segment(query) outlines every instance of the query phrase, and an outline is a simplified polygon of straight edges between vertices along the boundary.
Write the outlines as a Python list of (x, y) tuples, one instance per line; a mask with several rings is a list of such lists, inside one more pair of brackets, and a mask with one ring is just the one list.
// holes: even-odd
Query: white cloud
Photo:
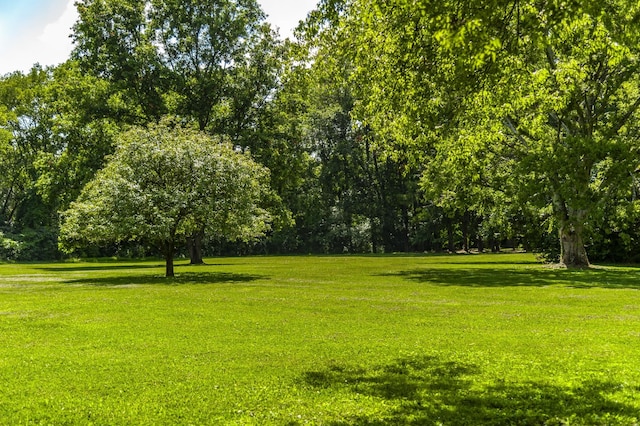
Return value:
[[(41, 3), (40, 14), (36, 13), (32, 7), (27, 14), (17, 13), (23, 11), (16, 6), (27, 6), (20, 3), (11, 3), (16, 7), (15, 14), (9, 13), (5, 9), (0, 16), (0, 75), (18, 70), (26, 72), (36, 63), (46, 66), (59, 64), (67, 60), (72, 49), (72, 42), (70, 38), (71, 28), (77, 19), (78, 15), (74, 4), (75, 0), (66, 0), (66, 7), (60, 15), (65, 0), (42, 0), (34, 3)], [(259, 0), (263, 9), (268, 16), (267, 21), (280, 28), (281, 37), (291, 37), (295, 28), (300, 20), (304, 19), (311, 10), (315, 8), (318, 0)], [(53, 19), (47, 19), (46, 15), (53, 15)]]
[(293, 31), (297, 26), (300, 20), (304, 20), (309, 12), (314, 9), (317, 4), (318, 0), (258, 0), (267, 15), (267, 20), (280, 29), (280, 35), (283, 37), (292, 37)]
[(73, 0), (67, 0), (67, 5), (62, 14), (57, 13), (52, 20), (36, 20), (32, 22), (24, 22), (9, 23), (0, 21), (0, 55), (3, 59), (0, 63), (0, 75), (15, 71), (27, 72), (36, 62), (44, 66), (55, 65), (63, 62), (68, 58), (72, 48), (72, 43), (70, 38), (71, 28), (77, 18), (77, 12)]
[(48, 59), (43, 62), (49, 64), (55, 64), (66, 61), (72, 49), (72, 42), (70, 36), (72, 28), (78, 17), (78, 13), (74, 4), (75, 0), (70, 0), (62, 16), (56, 21), (47, 25), (37, 40), (40, 45), (44, 47), (43, 55)]
[(39, 39), (45, 43), (51, 43), (52, 38), (54, 40), (69, 36), (71, 32), (71, 29), (78, 17), (78, 13), (74, 4), (74, 0), (69, 0), (66, 9), (60, 18), (56, 21), (47, 25), (40, 36)]

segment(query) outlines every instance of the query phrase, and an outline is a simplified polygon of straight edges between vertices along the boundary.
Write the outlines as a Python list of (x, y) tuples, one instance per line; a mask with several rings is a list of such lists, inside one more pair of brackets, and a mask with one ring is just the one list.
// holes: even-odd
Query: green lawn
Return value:
[(540, 266), (532, 255), (499, 255), (439, 256), (265, 257), (209, 259), (206, 266), (192, 267), (178, 261), (176, 280), (164, 279), (162, 262), (112, 262), (0, 265), (0, 424), (279, 424), (372, 425), (571, 424), (638, 424), (640, 420), (640, 268), (604, 267), (586, 271), (567, 271)]

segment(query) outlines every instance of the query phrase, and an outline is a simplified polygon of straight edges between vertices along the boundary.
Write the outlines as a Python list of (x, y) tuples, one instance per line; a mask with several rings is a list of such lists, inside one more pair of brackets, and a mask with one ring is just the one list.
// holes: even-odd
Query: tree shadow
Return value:
[[(165, 264), (161, 262), (140, 261), (140, 263), (132, 262), (122, 263), (122, 261), (114, 261), (101, 261), (97, 263), (75, 265), (67, 263), (62, 263), (54, 265), (40, 266), (35, 269), (37, 269), (49, 272), (73, 272), (96, 271), (121, 270), (138, 269), (153, 269), (164, 268)], [(200, 265), (182, 264), (176, 263), (174, 268), (193, 268), (219, 266), (229, 266), (232, 264), (226, 263), (205, 263)]]
[[(445, 361), (435, 357), (422, 356), (401, 358), (387, 365), (375, 366), (369, 369), (333, 365), (323, 370), (309, 371), (302, 374), (301, 381), (303, 385), (313, 388), (340, 388), (356, 394), (385, 400), (392, 408), (386, 413), (375, 417), (365, 416), (348, 416), (341, 420), (327, 423), (334, 426), (349, 425), (470, 425), (474, 424), (493, 425), (515, 424), (520, 425), (601, 424), (634, 424), (638, 419), (638, 407), (615, 401), (612, 396), (623, 388), (620, 384), (598, 381), (585, 381), (574, 386), (563, 386), (555, 384), (531, 382), (507, 383), (498, 379), (484, 386), (477, 382), (481, 370), (473, 364)], [(640, 388), (631, 389), (637, 393)]]
[(266, 276), (234, 273), (214, 272), (184, 272), (178, 274), (172, 278), (168, 278), (158, 275), (122, 275), (103, 277), (92, 277), (77, 279), (67, 280), (66, 284), (94, 286), (114, 287), (148, 285), (192, 285), (196, 284), (201, 285), (227, 284), (246, 283), (259, 280), (270, 279)]
[(437, 263), (447, 265), (534, 265), (541, 265), (543, 262), (534, 256), (525, 258), (521, 257), (522, 253), (518, 252), (479, 253), (475, 252), (468, 253), (463, 252), (461, 253), (452, 253), (430, 254), (427, 257), (438, 257)]
[(68, 266), (68, 264), (60, 264), (60, 266), (48, 266), (38, 267), (37, 269), (49, 272), (72, 272), (97, 271), (120, 270), (145, 269), (152, 269), (163, 268), (164, 264), (159, 263), (155, 264), (150, 263), (130, 264), (131, 263), (123, 264), (102, 263), (98, 264), (84, 265), (72, 266)]
[(444, 286), (483, 287), (525, 287), (530, 286), (541, 287), (555, 285), (562, 285), (577, 288), (640, 289), (640, 270), (628, 268), (622, 269), (595, 269), (577, 270), (534, 268), (523, 270), (519, 270), (496, 268), (476, 268), (465, 265), (463, 268), (427, 268), (402, 271), (395, 273), (383, 274), (382, 276), (400, 277), (413, 282)]

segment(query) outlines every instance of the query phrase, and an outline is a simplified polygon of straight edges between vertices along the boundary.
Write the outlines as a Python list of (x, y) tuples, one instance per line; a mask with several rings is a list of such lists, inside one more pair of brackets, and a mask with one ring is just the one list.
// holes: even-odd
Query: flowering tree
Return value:
[(196, 131), (159, 124), (143, 128), (135, 128), (121, 135), (116, 151), (108, 163), (84, 189), (79, 197), (63, 215), (60, 239), (60, 248), (70, 252), (84, 244), (142, 240), (149, 241), (162, 250), (166, 261), (166, 277), (174, 276), (173, 260), (175, 249), (197, 230), (204, 229), (208, 234), (233, 240), (247, 240), (262, 235), (270, 228), (271, 216), (262, 206), (270, 195), (268, 170), (254, 162), (248, 155), (235, 151), (231, 146)]

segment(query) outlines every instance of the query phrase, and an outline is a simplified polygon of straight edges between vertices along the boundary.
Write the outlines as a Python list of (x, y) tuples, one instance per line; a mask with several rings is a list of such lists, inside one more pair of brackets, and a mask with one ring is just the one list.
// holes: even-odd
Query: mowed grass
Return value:
[(632, 267), (602, 267), (582, 272), (546, 268), (528, 254), (436, 256), (262, 257), (207, 259), (208, 265), (195, 267), (178, 262), (176, 279), (164, 279), (162, 262), (112, 262), (0, 265), (0, 424), (320, 424), (331, 425), (612, 424), (633, 425), (640, 420), (640, 270)]

